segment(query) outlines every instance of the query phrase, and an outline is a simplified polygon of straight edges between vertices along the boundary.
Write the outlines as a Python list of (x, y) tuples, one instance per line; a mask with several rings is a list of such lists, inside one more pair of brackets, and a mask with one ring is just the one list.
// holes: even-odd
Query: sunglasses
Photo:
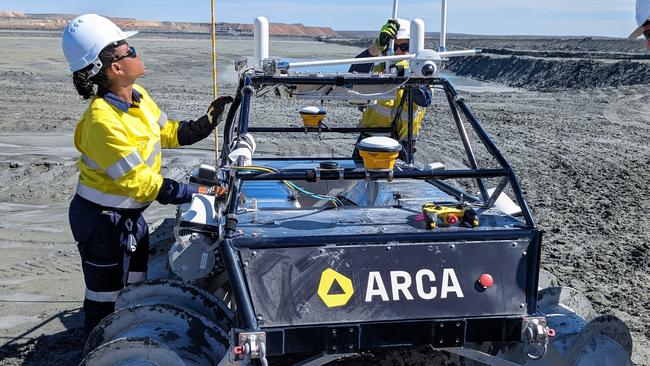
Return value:
[(136, 58), (137, 56), (137, 52), (135, 48), (131, 46), (128, 51), (124, 54), (119, 56), (114, 56), (113, 62), (116, 62), (128, 57), (129, 58)]
[(409, 51), (409, 43), (403, 43), (401, 44), (395, 44), (394, 47), (395, 50), (399, 50), (398, 49), (404, 52)]

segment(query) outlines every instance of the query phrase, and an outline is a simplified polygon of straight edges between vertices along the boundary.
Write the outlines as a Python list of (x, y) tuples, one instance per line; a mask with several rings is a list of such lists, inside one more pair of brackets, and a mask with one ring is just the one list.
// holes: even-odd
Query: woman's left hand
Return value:
[(210, 105), (207, 112), (207, 116), (209, 121), (213, 128), (217, 126), (220, 122), (223, 114), (225, 110), (226, 105), (233, 102), (233, 98), (230, 96), (221, 96), (214, 100)]

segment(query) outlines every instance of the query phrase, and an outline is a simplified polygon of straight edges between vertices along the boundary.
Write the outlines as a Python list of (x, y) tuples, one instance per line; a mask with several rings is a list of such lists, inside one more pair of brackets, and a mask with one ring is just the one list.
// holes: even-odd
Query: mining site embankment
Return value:
[[(449, 39), (447, 46), (450, 51), (480, 48), (482, 52), (478, 56), (449, 58), (445, 65), (446, 70), (462, 76), (534, 90), (555, 90), (571, 88), (612, 87), (650, 83), (650, 52), (645, 52), (642, 42), (618, 39), (570, 38), (541, 38), (535, 39), (512, 37), (500, 39), (462, 37)], [(338, 39), (330, 41), (363, 47), (373, 42), (369, 37), (359, 39)], [(438, 49), (438, 42), (427, 42), (426, 48)]]
[[(516, 87), (484, 89), (480, 92), (459, 86), (461, 93), (512, 166), (543, 235), (542, 267), (556, 275), (562, 285), (574, 287), (590, 300), (597, 313), (615, 314), (628, 324), (634, 341), (633, 360), (637, 366), (650, 366), (650, 273), (650, 222), (645, 215), (650, 205), (645, 197), (650, 191), (650, 94), (646, 59), (541, 57), (493, 53), (448, 64), (450, 70)], [(73, 365), (79, 363), (82, 348), (80, 307), (85, 293), (78, 252), (68, 226), (67, 207), (76, 187), (78, 154), (73, 145), (73, 130), (88, 103), (77, 95), (60, 47), (60, 33), (32, 35), (0, 32), (0, 176), (0, 365)], [(208, 35), (137, 35), (128, 41), (138, 49), (148, 74), (139, 81), (171, 119), (191, 119), (203, 115), (212, 98), (211, 42)], [(525, 39), (481, 37), (448, 40), (449, 49), (477, 48), (534, 52), (563, 52), (645, 54), (641, 42), (600, 39)], [(418, 140), (418, 159), (423, 162), (439, 161), (453, 167), (468, 163), (457, 135), (445, 133), (455, 125), (443, 93), (436, 93)], [(256, 136), (260, 153), (286, 156), (340, 154), (351, 153), (356, 137), (300, 134), (262, 134)], [(346, 46), (303, 39), (274, 38), (271, 42), (271, 55), (301, 59), (349, 58), (361, 52), (370, 40), (348, 40)], [(255, 97), (251, 123), (277, 126), (300, 125), (298, 109), (314, 102), (299, 100), (281, 101), (270, 95)], [(238, 56), (253, 56), (253, 38), (218, 38), (218, 94), (234, 94), (236, 78), (233, 63)], [(163, 176), (182, 180), (199, 163), (214, 163), (213, 142), (205, 140), (196, 147), (163, 151)], [(354, 126), (360, 121), (358, 108), (342, 102), (327, 103), (329, 125)], [(396, 354), (386, 365), (435, 365), (432, 351), (412, 354)], [(153, 204), (144, 215), (151, 224), (162, 218), (174, 216), (174, 207)], [(602, 80), (603, 72), (584, 67), (585, 72), (572, 76), (580, 62), (595, 62), (599, 66), (620, 64)], [(528, 59), (522, 67), (507, 67)], [(567, 68), (552, 65), (567, 62)], [(642, 65), (626, 69), (628, 63)]]

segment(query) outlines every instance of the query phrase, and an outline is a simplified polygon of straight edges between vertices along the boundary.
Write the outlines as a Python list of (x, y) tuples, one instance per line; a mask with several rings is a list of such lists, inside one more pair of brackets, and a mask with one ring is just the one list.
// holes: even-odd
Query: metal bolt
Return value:
[(255, 257), (257, 253), (255, 252), (257, 251), (252, 251), (251, 253), (251, 257)]
[(441, 344), (443, 344), (444, 341), (442, 340), (444, 339), (440, 339), (439, 342)]
[(337, 349), (336, 345), (333, 345), (332, 347), (332, 351), (333, 349), (334, 351)]
[(336, 335), (337, 331), (336, 333), (336, 329), (333, 329), (332, 332), (333, 335)]
[(453, 244), (452, 244), (448, 247), (453, 250), (454, 248), (455, 250), (455, 245)]
[(349, 332), (352, 333), (354, 332), (354, 328), (349, 328)]
[(243, 267), (247, 267), (249, 264), (249, 262), (248, 261), (244, 261), (243, 265), (245, 266)]
[(319, 253), (322, 254), (326, 251), (323, 249), (319, 249)]
[(457, 338), (456, 337), (455, 343), (458, 344), (460, 343), (460, 340)]
[(513, 249), (515, 247), (517, 247), (517, 243), (515, 242), (513, 242), (512, 245)]
[(351, 343), (349, 346), (349, 350), (350, 348), (352, 350), (354, 347)]
[(525, 308), (525, 304), (522, 303), (519, 305), (520, 309), (524, 309)]
[(527, 254), (527, 253), (525, 250), (523, 253), (522, 251), (522, 256), (526, 256)]
[(440, 326), (440, 328), (444, 328), (444, 323), (441, 323)]
[(386, 248), (387, 251), (391, 250), (391, 248), (392, 247), (388, 246)]
[(459, 323), (458, 321), (456, 324), (457, 327), (460, 327), (461, 325), (460, 321)]
[(256, 314), (256, 319), (259, 321), (263, 321), (264, 319), (263, 315), (259, 314), (257, 316)]

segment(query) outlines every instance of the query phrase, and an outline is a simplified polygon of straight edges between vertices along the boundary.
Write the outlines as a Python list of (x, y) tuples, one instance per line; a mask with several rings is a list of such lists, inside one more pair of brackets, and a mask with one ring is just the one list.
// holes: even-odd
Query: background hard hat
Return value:
[(643, 26), (650, 18), (650, 0), (636, 0), (636, 16), (637, 28), (630, 34), (629, 39), (635, 39), (643, 34)]
[(62, 36), (62, 46), (64, 54), (72, 72), (80, 70), (93, 63), (93, 75), (100, 70), (102, 65), (98, 58), (99, 54), (103, 48), (110, 44), (130, 37), (137, 33), (136, 31), (128, 32), (124, 32), (112, 22), (106, 18), (95, 14), (84, 14), (73, 19), (66, 27)]
[(399, 28), (396, 37), (396, 39), (410, 39), (410, 22), (404, 19), (398, 18), (397, 20), (399, 24)]

